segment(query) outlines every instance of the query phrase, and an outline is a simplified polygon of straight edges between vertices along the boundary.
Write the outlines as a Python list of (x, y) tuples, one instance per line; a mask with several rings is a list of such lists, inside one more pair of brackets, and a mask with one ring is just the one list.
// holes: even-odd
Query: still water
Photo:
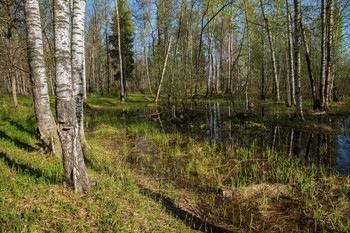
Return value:
[[(236, 109), (242, 109), (242, 106), (235, 106), (231, 103), (188, 103), (190, 104), (172, 105), (166, 105), (155, 107), (146, 107), (135, 109), (126, 109), (120, 112), (93, 112), (93, 114), (107, 114), (109, 119), (124, 119), (129, 120), (136, 119), (137, 125), (143, 121), (151, 121), (162, 131), (166, 133), (179, 133), (185, 141), (194, 140), (200, 143), (206, 142), (216, 147), (225, 153), (234, 153), (238, 148), (243, 147), (263, 152), (268, 148), (273, 151), (284, 153), (298, 158), (305, 164), (323, 165), (343, 175), (350, 174), (350, 116), (331, 116), (313, 117), (313, 121), (317, 127), (302, 127), (294, 126), (289, 120), (292, 116), (272, 110), (256, 107), (250, 116)], [(149, 143), (144, 141), (139, 145), (141, 150), (148, 151), (147, 147), (153, 147)], [(318, 125), (325, 126), (326, 130), (318, 129)], [(289, 122), (288, 124), (282, 122)]]
[(318, 130), (317, 127), (307, 130), (280, 123), (276, 123), (276, 118), (290, 117), (290, 116), (268, 112), (264, 109), (255, 110), (253, 116), (244, 114), (237, 112), (231, 104), (209, 103), (207, 104), (196, 104), (182, 105), (181, 107), (169, 106), (163, 107), (158, 109), (159, 114), (159, 126), (167, 133), (178, 132), (197, 140), (205, 140), (219, 147), (223, 150), (228, 152), (233, 151), (238, 147), (253, 148), (263, 151), (267, 147), (274, 151), (281, 152), (297, 157), (305, 164), (322, 164), (329, 168), (331, 168), (343, 175), (350, 174), (350, 130), (350, 116), (324, 116), (318, 120), (320, 125), (327, 125), (327, 122), (331, 122), (333, 126), (332, 130)]

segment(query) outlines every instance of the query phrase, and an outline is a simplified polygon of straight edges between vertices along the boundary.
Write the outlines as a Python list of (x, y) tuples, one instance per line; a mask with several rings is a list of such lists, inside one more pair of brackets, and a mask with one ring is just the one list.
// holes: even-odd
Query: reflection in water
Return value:
[[(204, 138), (213, 144), (222, 146), (227, 151), (234, 150), (238, 147), (245, 147), (249, 149), (254, 144), (262, 149), (269, 146), (272, 151), (283, 152), (299, 158), (301, 162), (305, 163), (306, 165), (310, 164), (323, 165), (330, 168), (333, 168), (341, 174), (346, 174), (350, 172), (350, 136), (344, 133), (337, 135), (333, 133), (309, 132), (276, 124), (265, 125), (266, 128), (260, 127), (259, 123), (254, 121), (254, 119), (248, 119), (243, 121), (235, 119), (234, 110), (231, 104), (227, 105), (216, 103), (210, 103), (205, 105), (205, 128), (201, 131)], [(349, 128), (350, 124), (350, 120), (338, 119), (332, 119), (339, 122), (338, 126), (344, 130), (344, 127)], [(268, 115), (267, 110), (262, 110), (264, 115)], [(193, 121), (200, 121), (200, 118), (190, 119)], [(197, 106), (197, 111), (202, 111)]]
[(222, 133), (221, 129), (220, 110), (220, 104), (218, 103), (208, 103), (206, 107), (206, 126), (204, 136), (204, 138), (208, 140), (212, 143), (217, 145), (221, 145), (222, 143)]
[[(333, 168), (341, 174), (346, 174), (350, 173), (350, 133), (348, 129), (350, 128), (350, 117), (329, 117), (328, 121), (332, 121), (340, 131), (338, 134), (333, 132), (325, 133), (318, 131), (300, 131), (300, 129), (281, 125), (276, 123), (267, 123), (263, 124), (255, 117), (239, 118), (235, 108), (232, 103), (226, 104), (215, 103), (201, 104), (192, 103), (187, 106), (184, 104), (180, 106), (158, 106), (157, 109), (151, 108), (124, 111), (121, 115), (113, 115), (118, 118), (123, 117), (130, 119), (146, 120), (152, 118), (151, 122), (158, 122), (158, 126), (164, 133), (181, 133), (184, 137), (188, 137), (199, 142), (203, 140), (209, 141), (212, 145), (216, 145), (228, 153), (235, 153), (236, 148), (243, 147), (249, 149), (253, 147), (263, 150), (268, 147), (272, 150), (278, 152), (282, 152), (292, 156), (298, 157), (303, 164), (309, 164), (324, 165), (328, 167)], [(284, 116), (276, 114), (276, 112), (270, 112), (266, 109), (257, 109), (257, 114), (260, 118), (263, 115), (272, 119)], [(140, 150), (145, 151), (144, 145), (142, 143)], [(98, 117), (92, 118), (92, 121)]]

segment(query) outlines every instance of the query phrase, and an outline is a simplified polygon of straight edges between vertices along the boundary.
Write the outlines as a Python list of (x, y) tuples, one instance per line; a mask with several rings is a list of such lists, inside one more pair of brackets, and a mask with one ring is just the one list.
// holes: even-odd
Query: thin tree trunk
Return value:
[(207, 84), (206, 97), (211, 96), (212, 92), (212, 60), (212, 39), (210, 31), (208, 33), (208, 56), (209, 64), (207, 80)]
[(119, 61), (120, 82), (120, 89), (121, 87), (120, 95), (120, 99), (121, 103), (124, 103), (125, 101), (125, 86), (123, 70), (123, 62), (122, 57), (123, 59), (121, 48), (121, 40), (120, 23), (119, 8), (118, 4), (118, 0), (116, 0), (116, 10), (117, 24), (118, 42)]
[(301, 61), (300, 57), (301, 43), (301, 7), (300, 0), (294, 0), (295, 16), (294, 25), (295, 29), (294, 38), (295, 43), (294, 50), (294, 64), (295, 80), (296, 100), (295, 117), (298, 119), (304, 120), (302, 105), (301, 81)]
[(290, 60), (289, 57), (289, 53), (286, 53), (286, 80), (285, 84), (286, 90), (286, 103), (287, 107), (291, 107), (292, 106), (291, 95), (291, 89), (290, 80), (291, 72), (290, 70), (291, 64), (289, 64)]
[(312, 93), (312, 97), (314, 109), (318, 108), (317, 107), (316, 101), (317, 103), (316, 90), (315, 79), (312, 70), (311, 63), (309, 46), (308, 45), (305, 30), (303, 24), (301, 24), (301, 29), (304, 43), (305, 49), (305, 53), (307, 65), (309, 76), (311, 88)]
[(9, 74), (11, 78), (11, 85), (12, 95), (14, 107), (18, 107), (17, 90), (17, 88), (16, 77), (13, 72), (12, 63), (9, 68)]
[(163, 80), (164, 78), (166, 69), (168, 57), (170, 51), (172, 39), (172, 35), (169, 40), (168, 46), (164, 62), (162, 71), (161, 76), (161, 77), (157, 93), (155, 100), (156, 105), (158, 102), (158, 101), (160, 94), (161, 89)]
[(333, 26), (334, 22), (333, 15), (334, 1), (332, 0), (328, 0), (327, 9), (327, 33), (326, 52), (327, 56), (326, 64), (325, 81), (325, 85), (324, 92), (325, 90), (324, 97), (324, 106), (325, 110), (328, 110), (329, 106), (329, 102), (331, 90), (330, 91), (332, 78), (331, 79), (332, 74), (333, 54), (332, 48), (333, 46)]
[(25, 14), (27, 34), (28, 58), (30, 73), (30, 78), (32, 86), (32, 90), (34, 103), (35, 116), (37, 121), (40, 137), (42, 144), (45, 149), (50, 151), (57, 156), (61, 158), (62, 154), (61, 147), (55, 121), (50, 109), (49, 93), (46, 73), (45, 64), (40, 16), (39, 5), (38, 0), (27, 0), (25, 3)]
[(263, 53), (261, 57), (261, 81), (260, 94), (260, 98), (261, 100), (265, 100), (266, 96), (265, 95), (265, 59), (264, 57), (265, 43), (264, 37), (261, 37), (260, 40), (261, 41), (262, 53)]
[(280, 102), (280, 97), (279, 82), (278, 77), (276, 60), (275, 56), (275, 52), (274, 48), (273, 43), (271, 32), (269, 24), (268, 19), (265, 14), (265, 12), (262, 0), (260, 0), (260, 4), (262, 12), (268, 37), (269, 45), (270, 47), (271, 59), (273, 70), (274, 91), (274, 98), (275, 102)]
[(69, 2), (64, 0), (55, 0), (55, 29), (55, 47), (56, 69), (56, 114), (58, 126), (58, 130), (62, 148), (64, 172), (66, 184), (76, 192), (82, 192), (86, 193), (89, 189), (89, 177), (85, 166), (83, 154), (79, 138), (79, 130), (76, 117), (76, 112), (75, 101), (73, 97), (71, 66), (71, 58), (69, 16)]
[(327, 33), (326, 28), (326, 0), (322, 0), (321, 15), (321, 29), (322, 33), (321, 42), (321, 63), (320, 82), (320, 89), (319, 93), (320, 97), (320, 110), (325, 110), (325, 92), (326, 72), (326, 62), (327, 58), (326, 49), (326, 37)]
[(106, 52), (106, 69), (107, 89), (107, 93), (109, 94), (111, 93), (110, 76), (110, 62), (109, 45), (108, 32), (109, 24), (108, 13), (108, 9), (107, 0), (104, 0), (104, 4), (105, 10), (104, 8), (105, 26), (105, 34)]
[(249, 22), (247, 12), (245, 12), (245, 16), (247, 35), (247, 43), (248, 57), (247, 74), (245, 86), (245, 106), (246, 110), (249, 110), (250, 103), (249, 102), (249, 96), (248, 89), (251, 76), (251, 64), (252, 66), (251, 57), (251, 44), (250, 33)]
[(144, 60), (146, 71), (146, 73), (148, 84), (149, 93), (152, 95), (153, 95), (151, 83), (149, 69), (148, 56), (147, 49), (146, 36), (146, 32), (147, 26), (145, 21), (144, 24), (144, 31), (143, 36), (144, 44), (143, 48), (144, 56)]
[(295, 83), (294, 68), (293, 49), (293, 44), (291, 28), (291, 21), (290, 10), (288, 0), (286, 0), (285, 3), (286, 3), (287, 19), (287, 23), (288, 43), (288, 52), (289, 60), (288, 58), (289, 64), (289, 68), (290, 80), (287, 80), (288, 84), (290, 81), (290, 95), (289, 99), (291, 99), (291, 103), (288, 103), (289, 107), (291, 105), (295, 105)]
[(231, 94), (232, 91), (231, 90), (232, 73), (231, 71), (232, 63), (231, 58), (232, 60), (231, 56), (232, 54), (232, 50), (231, 46), (232, 48), (231, 36), (231, 32), (230, 30), (228, 37), (228, 76), (227, 83), (226, 94)]

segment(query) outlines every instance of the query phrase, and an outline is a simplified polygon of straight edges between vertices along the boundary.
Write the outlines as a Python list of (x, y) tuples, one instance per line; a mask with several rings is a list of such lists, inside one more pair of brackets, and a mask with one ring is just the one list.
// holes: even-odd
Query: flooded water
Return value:
[[(114, 117), (134, 118), (138, 117), (141, 121), (150, 120), (157, 123), (158, 127), (165, 133), (179, 133), (184, 137), (190, 138), (199, 142), (208, 142), (226, 153), (235, 153), (237, 148), (243, 147), (257, 151), (264, 151), (268, 148), (273, 151), (285, 153), (291, 156), (297, 157), (306, 165), (310, 164), (323, 165), (336, 171), (343, 175), (350, 174), (350, 125), (350, 116), (324, 116), (316, 119), (315, 127), (307, 130), (302, 127), (293, 126), (293, 124), (275, 123), (278, 122), (283, 122), (283, 118), (290, 119), (291, 116), (260, 108), (254, 109), (253, 114), (248, 114), (239, 111), (230, 103), (216, 103), (198, 104), (192, 103), (187, 105), (175, 106), (159, 106), (156, 108), (146, 108), (134, 110), (126, 110), (119, 116), (114, 114)], [(147, 151), (152, 146), (142, 139), (139, 144), (140, 151)], [(329, 127), (330, 122), (333, 128)]]
[[(307, 130), (279, 123), (270, 123), (267, 119), (271, 119), (271, 122), (275, 122), (275, 118), (291, 117), (286, 115), (282, 115), (260, 109), (252, 116), (241, 112), (237, 112), (230, 104), (210, 103), (206, 104), (192, 104), (187, 106), (175, 107), (165, 107), (159, 110), (161, 123), (160, 125), (166, 133), (179, 132), (187, 136), (199, 140), (204, 139), (228, 152), (234, 152), (236, 148), (241, 147), (259, 149), (264, 150), (267, 146), (273, 151), (281, 152), (298, 157), (304, 164), (322, 164), (329, 168), (332, 168), (341, 174), (345, 175), (350, 173), (350, 133), (346, 130), (350, 128), (350, 117), (346, 116), (328, 116), (322, 117), (312, 130)], [(333, 128), (329, 129), (327, 122), (331, 122), (337, 130)], [(265, 117), (263, 121), (261, 117)]]

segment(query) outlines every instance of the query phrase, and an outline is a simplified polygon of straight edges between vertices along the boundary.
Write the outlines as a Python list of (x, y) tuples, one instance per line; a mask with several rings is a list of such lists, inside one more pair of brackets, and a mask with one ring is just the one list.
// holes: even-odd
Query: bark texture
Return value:
[(85, 137), (84, 130), (83, 114), (84, 92), (85, 69), (84, 63), (85, 57), (84, 44), (85, 32), (84, 27), (85, 11), (85, 7), (86, 3), (85, 0), (73, 0), (73, 17), (72, 24), (73, 22), (72, 35), (72, 70), (73, 86), (75, 102), (77, 123), (78, 124), (79, 136), (84, 155), (86, 155), (89, 147)]
[(25, 14), (27, 33), (28, 59), (29, 61), (30, 77), (34, 102), (34, 109), (41, 141), (45, 150), (48, 150), (61, 158), (62, 152), (55, 121), (50, 109), (49, 94), (46, 72), (44, 56), (42, 35), (39, 5), (38, 0), (27, 0), (25, 3)]
[(85, 165), (82, 150), (80, 143), (78, 126), (76, 118), (76, 114), (75, 101), (73, 95), (71, 72), (71, 61), (69, 15), (69, 1), (61, 0), (55, 0), (54, 8), (55, 18), (55, 47), (56, 69), (56, 113), (58, 126), (58, 130), (62, 148), (64, 172), (66, 184), (76, 192), (87, 192), (89, 189), (89, 177)]

